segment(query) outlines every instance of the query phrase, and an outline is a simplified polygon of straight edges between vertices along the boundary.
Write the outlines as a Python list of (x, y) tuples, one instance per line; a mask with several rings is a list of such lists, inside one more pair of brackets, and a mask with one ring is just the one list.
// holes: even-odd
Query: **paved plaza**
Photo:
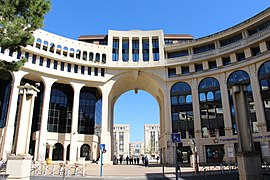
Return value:
[[(121, 179), (140, 179), (145, 180), (145, 179), (149, 180), (160, 179), (176, 179), (175, 172), (175, 167), (169, 166), (164, 166), (164, 177), (163, 174), (163, 167), (158, 164), (152, 164), (148, 167), (141, 165), (128, 165), (124, 164), (120, 165), (103, 165), (102, 172), (102, 176), (100, 176), (100, 164), (86, 164), (85, 175), (84, 177), (80, 172), (74, 176), (72, 172), (69, 176), (57, 175), (36, 175), (31, 177), (32, 180), (40, 180), (67, 179), (108, 179), (112, 180)], [(199, 175), (194, 174), (192, 167), (181, 167), (181, 175), (178, 179), (185, 179), (189, 180), (190, 179), (194, 180), (201, 179), (217, 179), (221, 180), (223, 179), (238, 180), (238, 174), (237, 170), (228, 171), (228, 170), (221, 171), (220, 167), (210, 166), (204, 170), (201, 166)]]

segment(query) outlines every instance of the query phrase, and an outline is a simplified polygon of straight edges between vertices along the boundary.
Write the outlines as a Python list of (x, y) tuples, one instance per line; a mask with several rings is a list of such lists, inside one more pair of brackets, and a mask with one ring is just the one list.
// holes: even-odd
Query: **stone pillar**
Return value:
[(15, 138), (14, 143), (14, 151), (16, 155), (21, 155), (28, 154), (29, 148), (30, 135), (31, 131), (32, 119), (34, 104), (35, 98), (39, 90), (35, 87), (27, 83), (23, 86), (18, 86), (20, 95), (20, 104), (17, 122)]
[(194, 122), (194, 128), (195, 138), (201, 138), (202, 136), (201, 125), (200, 110), (199, 99), (198, 84), (197, 79), (193, 79), (192, 82), (192, 99)]
[(119, 37), (119, 61), (123, 61), (122, 54), (122, 37)]
[(14, 79), (12, 87), (10, 94), (10, 101), (7, 116), (6, 121), (6, 125), (4, 129), (3, 140), (1, 146), (1, 158), (6, 159), (7, 155), (9, 155), (11, 152), (12, 144), (13, 142), (14, 128), (16, 113), (18, 97), (18, 90), (17, 86), (21, 85), (20, 84), (20, 82), (24, 74), (19, 72), (13, 72), (14, 74)]
[(133, 62), (132, 50), (133, 46), (132, 45), (132, 37), (129, 37), (129, 62)]
[(142, 37), (139, 37), (139, 61), (142, 62), (143, 60), (143, 50)]
[(74, 91), (73, 104), (72, 121), (70, 137), (70, 153), (69, 157), (70, 162), (74, 162), (77, 161), (77, 150), (78, 132), (78, 127), (79, 109), (80, 91), (84, 84), (75, 83), (71, 82)]
[(227, 136), (231, 136), (233, 135), (232, 130), (232, 124), (230, 108), (229, 98), (228, 91), (227, 83), (225, 73), (221, 73), (223, 74), (220, 74), (220, 87), (221, 93), (222, 105), (223, 115), (225, 131), (225, 135)]
[(152, 36), (150, 36), (149, 39), (149, 61), (151, 61), (152, 63), (153, 59), (153, 42), (152, 44), (153, 40), (152, 42)]
[(238, 83), (240, 84), (235, 84), (231, 87), (231, 91), (233, 99), (233, 101), (235, 109), (235, 117), (238, 133), (238, 151), (237, 158), (239, 170), (239, 179), (242, 180), (260, 180), (261, 168), (260, 156), (259, 154), (255, 152), (254, 144), (252, 136), (252, 134), (250, 126), (250, 120), (248, 106), (246, 93), (247, 91), (247, 86), (246, 84), (242, 84)]
[(37, 151), (37, 157), (35, 157), (35, 160), (39, 161), (43, 161), (45, 160), (46, 148), (47, 132), (48, 116), (49, 110), (50, 96), (51, 92), (51, 88), (56, 79), (52, 79), (47, 77), (42, 77), (44, 81), (44, 92), (43, 99), (41, 123), (40, 127), (38, 143), (38, 148), (34, 150)]

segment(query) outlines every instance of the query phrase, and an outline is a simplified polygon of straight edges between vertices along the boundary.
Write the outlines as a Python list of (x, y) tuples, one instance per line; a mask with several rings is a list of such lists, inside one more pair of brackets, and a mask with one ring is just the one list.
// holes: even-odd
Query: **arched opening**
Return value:
[(83, 144), (80, 149), (80, 157), (85, 157), (85, 160), (90, 160), (91, 149), (89, 145), (87, 144)]
[[(145, 91), (139, 90), (135, 91), (131, 90), (124, 93), (118, 98), (114, 107), (114, 115), (113, 142), (112, 144), (113, 148), (112, 153), (114, 158), (117, 158), (121, 163), (120, 158), (125, 161), (127, 156), (130, 158), (135, 159), (139, 158), (141, 163), (142, 156), (146, 156), (150, 159), (155, 159), (160, 156), (159, 140), (160, 138), (160, 127), (159, 106), (157, 101), (152, 95)], [(127, 162), (137, 164), (137, 161), (131, 161)]]
[(55, 161), (59, 160), (63, 160), (63, 155), (64, 149), (62, 144), (60, 143), (56, 143), (53, 147), (52, 160), (56, 160)]
[(66, 152), (66, 160), (69, 161), (70, 159), (70, 143), (67, 147)]

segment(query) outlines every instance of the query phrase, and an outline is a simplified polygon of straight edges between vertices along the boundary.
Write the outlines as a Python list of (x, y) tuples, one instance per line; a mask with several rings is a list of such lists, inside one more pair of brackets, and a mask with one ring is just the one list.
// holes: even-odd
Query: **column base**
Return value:
[(260, 156), (258, 153), (254, 152), (249, 152), (247, 153), (241, 153), (237, 154), (237, 158), (239, 173), (239, 179), (242, 180), (260, 180), (261, 171), (261, 163)]
[(13, 180), (29, 180), (30, 178), (30, 174), (32, 158), (33, 157), (28, 154), (22, 155), (16, 155), (12, 154), (7, 158), (7, 162), (6, 173), (9, 174), (8, 178), (6, 179)]

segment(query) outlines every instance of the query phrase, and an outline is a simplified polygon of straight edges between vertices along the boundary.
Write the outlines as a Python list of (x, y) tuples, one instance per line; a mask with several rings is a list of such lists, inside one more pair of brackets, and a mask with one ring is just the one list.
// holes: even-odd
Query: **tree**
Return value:
[[(33, 31), (42, 27), (43, 27), (43, 23), (45, 14), (50, 10), (51, 4), (50, 0), (0, 0), (0, 47), (5, 48), (3, 49), (8, 49), (12, 52), (19, 51), (22, 46), (24, 47), (28, 45), (33, 44), (34, 39), (33, 35)], [(0, 69), (11, 71), (18, 71), (21, 66), (23, 66), (27, 59), (23, 58), (18, 61), (8, 62), (0, 58)]]

